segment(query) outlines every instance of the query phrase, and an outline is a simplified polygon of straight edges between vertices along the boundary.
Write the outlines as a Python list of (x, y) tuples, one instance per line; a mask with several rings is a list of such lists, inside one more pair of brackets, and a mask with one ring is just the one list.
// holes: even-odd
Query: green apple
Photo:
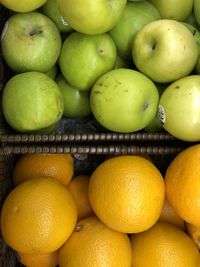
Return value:
[(156, 7), (160, 14), (162, 19), (170, 19), (180, 21), (184, 21), (189, 15), (192, 11), (193, 7), (193, 0), (166, 0), (147, 0), (151, 3)]
[(148, 125), (151, 120), (155, 117), (157, 111), (157, 107), (159, 99), (159, 93), (154, 83), (150, 79), (140, 72), (130, 69), (122, 69), (116, 69), (108, 72), (99, 78), (91, 90), (90, 103), (92, 112), (95, 118), (100, 125), (109, 130), (116, 132), (124, 132), (122, 133), (134, 132), (142, 129)]
[(7, 64), (11, 69), (17, 73), (20, 73), (28, 71), (33, 71), (46, 72), (53, 67), (57, 60), (59, 56), (61, 48), (62, 43), (60, 33), (57, 28), (55, 24), (46, 16), (38, 12), (34, 11), (34, 12), (21, 13), (17, 13), (10, 17), (6, 23), (3, 31), (1, 37), (1, 45), (3, 57)]
[(160, 19), (160, 15), (157, 10), (153, 5), (146, 1), (139, 1), (137, 2), (128, 2), (118, 22), (115, 26), (110, 32), (109, 30), (109, 35), (111, 36), (115, 43), (118, 51), (118, 53), (121, 57), (130, 59), (132, 56), (132, 45), (133, 39), (137, 31), (143, 27), (143, 26), (152, 21)]
[(76, 118), (77, 117), (84, 117), (88, 116), (91, 112), (90, 103), (90, 99), (89, 92), (79, 90), (68, 84), (62, 75), (59, 75), (56, 81), (60, 89), (63, 96), (64, 104), (64, 111), (63, 115), (66, 117)]
[(9, 9), (15, 12), (27, 12), (35, 10), (43, 5), (47, 0), (18, 0), (20, 1), (12, 0), (0, 0), (0, 3)]
[(55, 81), (54, 81), (45, 74), (37, 72), (25, 72), (27, 73), (18, 74), (12, 77), (7, 83), (3, 91), (2, 100), (2, 108), (3, 114), (7, 122), (11, 127), (17, 131), (27, 133), (35, 131), (42, 131), (50, 128), (52, 131), (52, 127), (59, 121), (63, 114), (64, 105), (63, 102), (63, 98), (59, 88)]
[(198, 0), (194, 0), (193, 7), (194, 5), (194, 13), (195, 19), (198, 25), (200, 26), (200, 1)]
[(57, 0), (47, 0), (47, 2), (41, 7), (40, 11), (50, 18), (51, 19), (52, 19), (58, 28), (60, 32), (71, 32), (72, 30), (72, 29), (67, 22), (62, 16), (59, 8), (57, 2)]
[(194, 68), (196, 64), (199, 52), (198, 47), (194, 38), (190, 30), (184, 25), (180, 22), (173, 20), (162, 19), (157, 21), (151, 22), (143, 27), (136, 35), (133, 42), (133, 47), (132, 52), (133, 60), (138, 70), (144, 73), (154, 81), (164, 83), (172, 82), (187, 75), (191, 73)]
[(90, 90), (93, 85), (98, 78), (106, 72), (114, 68), (116, 60), (117, 54), (116, 47), (112, 39), (108, 34), (90, 35), (80, 33), (76, 32), (72, 32), (66, 39), (63, 43), (59, 59), (59, 63), (61, 71), (64, 77), (71, 85), (80, 90)]
[(57, 0), (62, 15), (72, 28), (79, 32), (87, 34), (99, 34), (104, 33), (112, 29), (115, 25), (119, 19), (126, 5), (127, 0), (113, 0), (109, 1), (101, 0), (97, 0), (93, 1), (89, 0), (84, 0), (84, 2), (81, 0)]
[(159, 104), (159, 115), (160, 119), (163, 124), (164, 129), (177, 138), (186, 141), (200, 141), (200, 75), (189, 75), (174, 82), (167, 87), (163, 93), (160, 99)]

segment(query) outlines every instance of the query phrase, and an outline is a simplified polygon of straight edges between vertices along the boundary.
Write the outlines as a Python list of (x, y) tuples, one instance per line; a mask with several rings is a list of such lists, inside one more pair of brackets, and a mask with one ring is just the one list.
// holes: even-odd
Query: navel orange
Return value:
[(16, 185), (26, 180), (37, 177), (51, 177), (55, 178), (61, 182), (65, 185), (68, 185), (72, 178), (74, 171), (74, 164), (72, 156), (69, 154), (27, 154), (22, 156), (18, 159), (14, 168), (13, 175), (13, 180), (15, 185)]
[(68, 186), (68, 188), (72, 194), (76, 203), (78, 211), (78, 220), (82, 219), (89, 216), (93, 214), (93, 211), (89, 202), (88, 195), (88, 186), (90, 177), (86, 175), (80, 175), (73, 178)]
[(157, 222), (156, 224), (146, 231), (136, 234), (131, 235), (132, 253), (133, 260), (132, 267), (197, 267), (199, 260), (199, 252), (197, 247), (193, 240), (183, 231), (178, 227), (172, 224), (164, 222)]
[(94, 171), (91, 176), (89, 184), (89, 200), (96, 215), (109, 227), (117, 231), (127, 233), (134, 233), (143, 231), (149, 228), (157, 221), (160, 216), (165, 196), (165, 191), (163, 178), (160, 172), (150, 161), (139, 156), (131, 155), (133, 156), (119, 156), (107, 160), (98, 166)]
[(185, 221), (196, 226), (200, 226), (200, 190), (200, 143), (189, 147), (185, 149), (176, 156), (169, 165), (167, 169), (165, 177), (166, 193), (168, 200), (170, 204), (178, 215)]
[(105, 225), (97, 218), (95, 216), (91, 216), (79, 221), (77, 224), (75, 229), (68, 240), (62, 247), (59, 252), (59, 266), (62, 267), (131, 267), (132, 260), (131, 247), (129, 239), (127, 235), (123, 233), (120, 233), (109, 228)]
[(58, 251), (57, 251), (50, 254), (43, 254), (39, 255), (27, 254), (18, 253), (20, 258), (20, 262), (27, 267), (56, 267), (58, 264)]
[(29, 254), (48, 254), (54, 252), (63, 245), (72, 232), (75, 226), (77, 218), (77, 209), (71, 192), (62, 184), (54, 178), (42, 177), (35, 179), (34, 178), (22, 183), (13, 189), (8, 195), (3, 204), (1, 214), (1, 229), (2, 235), (6, 243), (12, 248), (20, 253)]

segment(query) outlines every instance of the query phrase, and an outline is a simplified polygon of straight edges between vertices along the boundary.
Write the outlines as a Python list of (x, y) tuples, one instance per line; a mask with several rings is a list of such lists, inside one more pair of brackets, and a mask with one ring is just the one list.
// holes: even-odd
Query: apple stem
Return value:
[(34, 35), (43, 33), (43, 31), (42, 30), (36, 31), (38, 30), (34, 30), (29, 33), (30, 36), (34, 36)]

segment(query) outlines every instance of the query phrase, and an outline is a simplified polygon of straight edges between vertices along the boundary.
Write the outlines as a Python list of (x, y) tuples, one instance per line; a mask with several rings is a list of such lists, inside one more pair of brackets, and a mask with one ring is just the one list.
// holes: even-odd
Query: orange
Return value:
[(56, 267), (58, 264), (58, 251), (57, 251), (50, 254), (43, 254), (39, 255), (27, 254), (18, 253), (20, 258), (20, 262), (27, 267)]
[(105, 161), (96, 168), (92, 174), (90, 179), (88, 192), (89, 194), (89, 200), (96, 215), (109, 227), (117, 231), (127, 233), (134, 233), (146, 230), (152, 226), (159, 218), (164, 201), (165, 195), (165, 191), (163, 177), (157, 168), (148, 160), (136, 155), (130, 156), (120, 156), (109, 159)]
[(157, 222), (153, 227), (141, 233), (131, 235), (132, 253), (133, 260), (132, 267), (197, 267), (199, 260), (199, 252), (197, 247), (193, 240), (183, 231), (178, 227), (174, 225), (164, 222)]
[(85, 175), (81, 175), (73, 178), (68, 186), (68, 188), (72, 194), (75, 200), (77, 206), (78, 212), (78, 220), (82, 219), (89, 216), (93, 214), (93, 212), (91, 206), (89, 202), (88, 195), (88, 186), (90, 177)]
[(26, 254), (48, 254), (53, 252), (60, 248), (70, 235), (74, 229), (77, 219), (77, 209), (71, 192), (62, 184), (54, 178), (44, 177), (35, 179), (34, 178), (22, 183), (13, 189), (8, 195), (3, 204), (1, 214), (1, 227), (2, 235), (5, 241), (10, 247), (19, 252)]
[(193, 225), (188, 223), (186, 223), (186, 225), (187, 231), (190, 236), (194, 241), (200, 250), (200, 227), (198, 226)]
[(181, 219), (171, 206), (168, 201), (166, 197), (165, 200), (161, 213), (159, 220), (160, 221), (162, 221), (174, 224), (184, 230), (185, 228), (185, 223), (183, 219)]
[(166, 172), (165, 179), (166, 189), (166, 193), (168, 200), (170, 204), (179, 216), (185, 221), (196, 226), (200, 226), (200, 190), (200, 154), (200, 144), (189, 147), (185, 149), (176, 156), (169, 165)]
[(57, 179), (65, 185), (68, 185), (72, 178), (74, 170), (74, 164), (72, 156), (69, 154), (28, 154), (20, 157), (16, 163), (13, 173), (13, 179), (15, 186), (22, 182), (29, 179), (37, 177), (47, 176), (48, 177), (52, 177)]
[(94, 216), (91, 216), (79, 221), (74, 231), (70, 237), (64, 245), (59, 252), (59, 266), (62, 267), (127, 267), (131, 267), (132, 258), (130, 241), (126, 234), (117, 232), (109, 228), (102, 223), (99, 219)]

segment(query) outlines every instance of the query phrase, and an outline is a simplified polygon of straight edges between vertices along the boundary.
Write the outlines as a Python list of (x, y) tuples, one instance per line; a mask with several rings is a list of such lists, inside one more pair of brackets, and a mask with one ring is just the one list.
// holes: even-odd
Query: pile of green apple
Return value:
[(1, 4), (10, 10), (10, 15), (1, 34), (1, 50), (4, 61), (13, 74), (4, 87), (2, 98), (2, 111), (7, 122), (15, 131), (27, 133), (51, 133), (63, 116), (71, 118), (82, 117), (92, 114), (98, 123), (107, 130), (115, 132), (128, 133), (142, 130), (151, 131), (165, 130), (177, 138), (186, 141), (200, 141), (200, 1), (196, 0), (105, 0), (22, 0), (18, 1), (8, 0), (0, 0)]

